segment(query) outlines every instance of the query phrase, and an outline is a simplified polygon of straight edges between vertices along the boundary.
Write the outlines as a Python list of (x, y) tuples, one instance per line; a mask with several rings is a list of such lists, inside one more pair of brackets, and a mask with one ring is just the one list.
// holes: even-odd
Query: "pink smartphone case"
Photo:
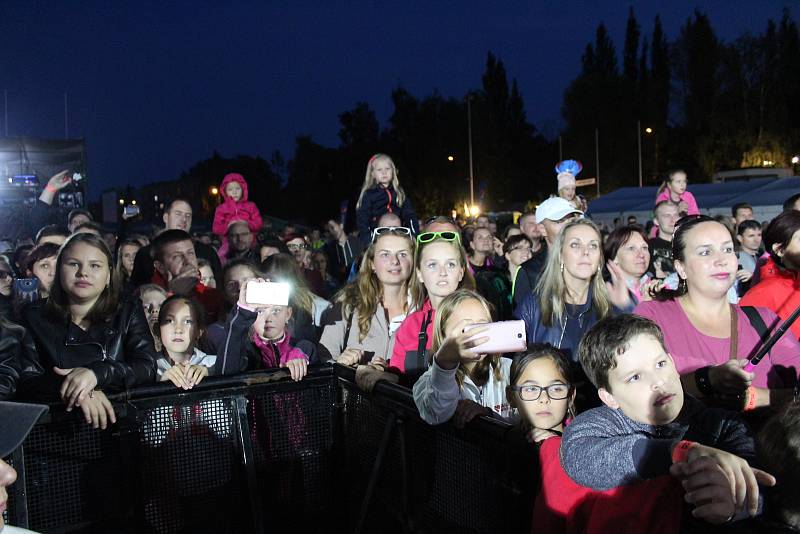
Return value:
[(469, 350), (472, 352), (480, 354), (498, 354), (524, 351), (527, 347), (527, 341), (524, 321), (520, 320), (467, 325), (464, 329), (465, 332), (478, 327), (487, 327), (488, 330), (479, 334), (476, 334), (475, 338), (485, 337), (489, 337), (488, 341)]

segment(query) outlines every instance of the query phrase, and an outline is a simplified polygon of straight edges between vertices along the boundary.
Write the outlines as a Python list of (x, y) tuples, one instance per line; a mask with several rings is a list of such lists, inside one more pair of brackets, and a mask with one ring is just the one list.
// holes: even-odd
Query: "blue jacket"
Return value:
[[(525, 321), (527, 340), (528, 344), (537, 343), (548, 343), (564, 351), (573, 362), (578, 362), (577, 349), (584, 334), (599, 320), (597, 312), (592, 305), (593, 299), (593, 294), (590, 286), (586, 303), (578, 306), (568, 305), (568, 313), (564, 314), (562, 323), (545, 326), (542, 321), (540, 301), (537, 293), (531, 292), (526, 296), (520, 305), (516, 307), (513, 314), (514, 318)], [(624, 312), (612, 306), (612, 314)]]
[(386, 188), (376, 185), (366, 190), (361, 200), (361, 204), (357, 211), (357, 223), (359, 234), (359, 238), (365, 247), (371, 245), (371, 231), (375, 228), (380, 217), (387, 213), (396, 213), (400, 218), (403, 225), (411, 229), (412, 233), (417, 233), (419, 228), (418, 221), (411, 202), (407, 195), (402, 207), (397, 204), (397, 192), (390, 186)]

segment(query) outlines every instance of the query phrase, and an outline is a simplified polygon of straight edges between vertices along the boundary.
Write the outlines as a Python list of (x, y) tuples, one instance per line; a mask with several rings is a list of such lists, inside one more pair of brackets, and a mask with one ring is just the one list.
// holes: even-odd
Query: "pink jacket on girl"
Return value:
[[(687, 206), (687, 215), (696, 215), (700, 213), (697, 203), (692, 193), (691, 194), (688, 190), (680, 195), (680, 200), (686, 202)], [(656, 198), (655, 202), (656, 206), (660, 202), (666, 200), (672, 200), (668, 186)]]
[[(219, 188), (219, 191), (225, 201), (216, 208), (212, 229), (214, 234), (224, 237), (226, 234), (230, 223), (236, 220), (242, 220), (248, 223), (250, 230), (254, 232), (260, 231), (263, 223), (259, 210), (255, 203), (248, 200), (248, 186), (243, 176), (237, 173), (230, 173), (225, 176)], [(225, 192), (226, 186), (232, 182), (236, 182), (242, 187), (242, 197), (238, 202), (228, 197)]]

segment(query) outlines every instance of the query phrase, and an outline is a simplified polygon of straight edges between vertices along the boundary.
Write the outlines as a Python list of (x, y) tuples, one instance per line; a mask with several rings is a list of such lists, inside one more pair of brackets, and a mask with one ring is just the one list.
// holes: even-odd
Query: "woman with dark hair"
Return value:
[(645, 232), (639, 226), (623, 226), (612, 231), (604, 241), (604, 253), (605, 257), (619, 267), (634, 303), (651, 299), (650, 290), (659, 281), (654, 281), (647, 272), (650, 260), (649, 246)]
[(39, 298), (47, 298), (55, 277), (55, 265), (59, 250), (59, 246), (53, 243), (44, 243), (33, 248), (24, 260), (26, 278), (36, 278), (38, 281), (38, 290)]
[[(786, 319), (800, 304), (800, 211), (790, 210), (782, 213), (772, 220), (763, 233), (763, 242), (769, 257), (760, 269), (760, 281), (749, 289), (740, 301), (740, 306), (762, 306), (771, 310), (782, 319)], [(800, 321), (796, 321), (791, 327), (791, 331), (800, 339)]]
[(513, 297), (516, 286), (516, 277), (521, 265), (532, 257), (532, 252), (533, 244), (530, 238), (524, 234), (514, 234), (506, 238), (503, 247), (503, 255), (507, 262), (507, 272), (511, 287), (511, 302), (513, 302)]
[(47, 302), (36, 301), (22, 309), (23, 323), (35, 342), (37, 351), (23, 362), (20, 383), (20, 397), (40, 401), (61, 398), (69, 411), (76, 406), (80, 407), (88, 423), (105, 428), (108, 421), (115, 422), (114, 410), (103, 391), (124, 390), (135, 385), (154, 382), (156, 356), (149, 330), (141, 305), (133, 299), (120, 298), (113, 276), (113, 258), (105, 242), (93, 234), (74, 234), (62, 247), (56, 262), (56, 275)]
[(691, 395), (739, 409), (750, 409), (779, 403), (793, 398), (800, 362), (800, 344), (794, 334), (788, 332), (772, 349), (769, 354), (752, 372), (745, 371), (747, 360), (760, 345), (761, 331), (775, 324), (777, 316), (765, 307), (744, 309), (729, 302), (727, 295), (734, 282), (738, 264), (731, 234), (724, 225), (707, 216), (696, 215), (682, 218), (677, 223), (672, 244), (675, 268), (681, 280), (677, 290), (661, 290), (657, 301), (640, 302), (634, 312), (655, 321), (663, 331), (665, 344), (681, 377), (684, 389)]
[(117, 277), (117, 287), (122, 291), (128, 292), (133, 290), (130, 279), (132, 273), (136, 255), (142, 246), (140, 242), (131, 238), (129, 238), (122, 241), (117, 250), (117, 258), (114, 275)]

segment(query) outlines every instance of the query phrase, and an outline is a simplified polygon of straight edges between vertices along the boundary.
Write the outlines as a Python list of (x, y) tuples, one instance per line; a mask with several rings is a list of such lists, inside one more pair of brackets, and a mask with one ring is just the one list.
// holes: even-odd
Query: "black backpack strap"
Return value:
[(768, 339), (772, 329), (768, 327), (759, 313), (756, 307), (752, 306), (740, 306), (740, 308), (746, 315), (752, 327), (755, 329), (759, 336), (761, 345)]
[(431, 321), (432, 309), (428, 311), (423, 320), (421, 326), (418, 336), (418, 342), (417, 355), (418, 369), (425, 369), (427, 366), (426, 359), (428, 335), (427, 334), (427, 328)]
[[(347, 346), (352, 325), (353, 316), (354, 314), (354, 310), (351, 310), (350, 314), (347, 320), (345, 332), (342, 344), (342, 352), (347, 349)], [(344, 306), (343, 311), (344, 313)]]

